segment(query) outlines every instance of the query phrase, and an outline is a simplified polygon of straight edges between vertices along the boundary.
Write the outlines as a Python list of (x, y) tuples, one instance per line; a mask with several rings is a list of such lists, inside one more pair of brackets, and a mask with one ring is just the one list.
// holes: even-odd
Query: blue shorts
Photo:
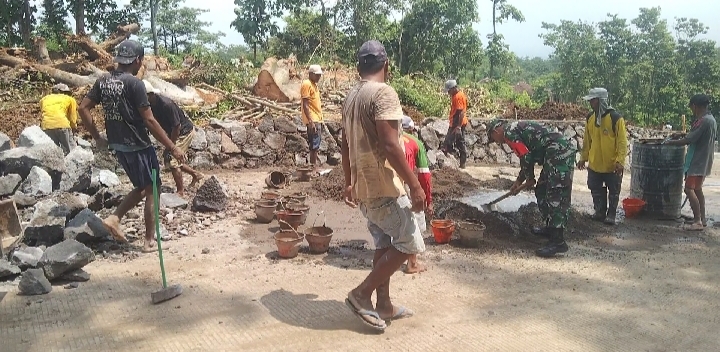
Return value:
[(316, 128), (316, 129), (315, 133), (312, 133), (309, 128), (307, 131), (307, 138), (309, 146), (310, 151), (315, 151), (319, 150), (321, 142), (322, 124), (318, 123), (315, 124)]
[(136, 189), (143, 189), (152, 186), (152, 170), (155, 169), (157, 173), (157, 183), (159, 188), (161, 184), (161, 180), (159, 176), (160, 168), (155, 148), (152, 146), (142, 150), (131, 152), (127, 152), (115, 151), (116, 157), (118, 161), (122, 166), (134, 187)]

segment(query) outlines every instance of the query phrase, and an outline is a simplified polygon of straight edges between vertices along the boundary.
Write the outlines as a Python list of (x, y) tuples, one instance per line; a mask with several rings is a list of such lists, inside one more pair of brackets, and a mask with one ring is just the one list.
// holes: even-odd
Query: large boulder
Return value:
[(271, 153), (268, 146), (264, 145), (246, 145), (242, 151), (242, 155), (249, 158), (260, 158), (265, 156)]
[(119, 177), (113, 172), (109, 170), (101, 169), (93, 169), (91, 179), (91, 188), (95, 188), (96, 191), (103, 187), (113, 187), (117, 186), (121, 184)]
[(235, 129), (231, 131), (230, 132), (230, 136), (232, 140), (232, 142), (239, 146), (240, 146), (244, 145), (247, 140), (247, 130), (246, 128), (242, 128), (240, 129)]
[(108, 230), (104, 226), (101, 219), (89, 209), (84, 209), (76, 216), (69, 221), (64, 231), (64, 240), (72, 239), (84, 244), (88, 244), (111, 240), (112, 236)]
[(430, 125), (430, 127), (435, 130), (438, 135), (443, 136), (447, 135), (450, 125), (449, 126), (449, 121), (445, 120), (438, 120), (433, 122)]
[(222, 129), (226, 132), (229, 133), (235, 130), (245, 129), (251, 123), (232, 120), (220, 120), (215, 118), (211, 118), (209, 124), (213, 127)]
[(282, 133), (288, 134), (297, 132), (297, 127), (294, 122), (290, 119), (286, 117), (279, 117), (275, 119), (274, 120), (274, 126), (276, 131)]
[(60, 190), (66, 192), (78, 192), (86, 190), (90, 187), (92, 179), (92, 167), (94, 160), (94, 156), (92, 151), (82, 148), (75, 148), (64, 158), (65, 170), (61, 178)]
[(53, 143), (52, 145), (42, 145), (29, 148), (23, 147), (14, 148), (0, 153), (0, 170), (6, 174), (18, 174), (24, 179), (30, 174), (30, 170), (35, 166), (39, 167), (46, 171), (51, 177), (53, 181), (53, 189), (58, 189), (62, 175), (65, 169), (64, 156), (63, 151)]
[(279, 150), (284, 148), (285, 146), (286, 138), (283, 134), (277, 133), (267, 133), (264, 139), (264, 143), (272, 149), (275, 150)]
[(22, 181), (22, 176), (15, 174), (11, 174), (9, 175), (0, 177), (0, 197), (2, 197), (14, 194), (20, 185)]
[(1, 258), (0, 259), (0, 279), (11, 276), (17, 275), (21, 273), (21, 269), (17, 266), (12, 264), (6, 260)]
[(212, 153), (207, 152), (197, 152), (190, 162), (191, 167), (198, 169), (206, 169), (211, 168), (214, 166)]
[(193, 201), (193, 209), (197, 211), (218, 212), (224, 211), (227, 206), (228, 200), (228, 196), (220, 182), (215, 176), (211, 176), (198, 190)]
[(230, 137), (225, 133), (221, 133), (221, 151), (226, 154), (232, 155), (236, 154), (240, 154), (241, 150), (235, 143), (231, 137)]
[(29, 269), (22, 274), (18, 287), (20, 294), (28, 296), (37, 295), (41, 295), (49, 293), (52, 291), (52, 286), (48, 279), (47, 279), (42, 269)]
[(38, 264), (40, 261), (44, 252), (42, 248), (28, 246), (15, 249), (12, 254), (10, 258), (12, 264), (16, 265), (22, 269), (37, 268)]
[(32, 147), (41, 145), (54, 144), (54, 142), (40, 127), (35, 125), (36, 126), (30, 126), (25, 128), (20, 135), (18, 141), (18, 147)]
[(63, 231), (70, 212), (68, 208), (59, 204), (54, 199), (48, 199), (40, 202), (35, 205), (35, 210), (29, 223), (24, 232), (24, 242), (32, 246), (37, 246), (44, 245), (48, 246), (56, 244), (63, 240)]
[(79, 269), (94, 261), (95, 257), (92, 250), (76, 240), (69, 239), (48, 248), (43, 255), (40, 264), (45, 273), (45, 276), (50, 280), (58, 278), (67, 272)]
[(20, 189), (24, 194), (35, 197), (40, 197), (48, 195), (52, 193), (53, 189), (52, 179), (46, 171), (40, 167), (34, 166), (25, 180), (21, 185)]
[(90, 280), (90, 274), (82, 269), (75, 269), (77, 270), (70, 271), (63, 274), (59, 279), (74, 282), (85, 282)]
[(431, 150), (438, 150), (440, 146), (440, 141), (437, 135), (435, 130), (431, 127), (426, 126), (421, 129), (419, 135), (420, 139), (425, 143), (426, 149)]
[(13, 146), (13, 144), (10, 138), (5, 134), (1, 132), (0, 133), (0, 152), (11, 149)]

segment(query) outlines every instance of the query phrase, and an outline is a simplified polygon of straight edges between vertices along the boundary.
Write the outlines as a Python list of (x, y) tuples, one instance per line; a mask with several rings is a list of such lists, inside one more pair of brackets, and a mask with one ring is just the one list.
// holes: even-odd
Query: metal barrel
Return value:
[(675, 219), (680, 218), (683, 193), (684, 175), (685, 147), (656, 144), (646, 144), (635, 142), (632, 149), (631, 180), (631, 197), (644, 200), (646, 204), (644, 212), (645, 216), (658, 219)]

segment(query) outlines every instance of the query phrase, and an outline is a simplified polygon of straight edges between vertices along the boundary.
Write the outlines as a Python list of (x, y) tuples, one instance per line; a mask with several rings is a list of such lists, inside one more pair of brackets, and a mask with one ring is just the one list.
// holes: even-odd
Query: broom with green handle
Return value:
[(157, 181), (158, 179), (158, 173), (154, 168), (152, 171), (153, 195), (153, 205), (155, 225), (156, 242), (157, 243), (162, 279), (163, 289), (152, 293), (151, 298), (154, 305), (174, 298), (178, 296), (182, 293), (182, 286), (178, 284), (168, 287), (166, 278), (161, 241), (159, 207), (159, 193)]

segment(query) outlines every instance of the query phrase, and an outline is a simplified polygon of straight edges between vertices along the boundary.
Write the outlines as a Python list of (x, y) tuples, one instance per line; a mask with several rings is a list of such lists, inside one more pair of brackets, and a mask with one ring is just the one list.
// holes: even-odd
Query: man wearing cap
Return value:
[(450, 127), (448, 131), (447, 135), (443, 144), (443, 150), (446, 154), (450, 150), (457, 149), (459, 154), (460, 164), (460, 168), (464, 169), (466, 164), (467, 156), (465, 140), (464, 136), (466, 127), (468, 123), (467, 112), (467, 97), (464, 92), (459, 89), (455, 80), (448, 80), (445, 84), (445, 90), (451, 98), (451, 108), (449, 118)]
[(689, 105), (694, 117), (691, 123), (691, 131), (683, 138), (674, 134), (673, 139), (664, 143), (669, 145), (688, 146), (684, 168), (685, 174), (685, 191), (693, 212), (694, 218), (690, 223), (685, 224), (684, 229), (688, 231), (702, 231), (707, 224), (704, 193), (702, 188), (705, 178), (711, 173), (714, 157), (714, 145), (717, 134), (717, 126), (716, 121), (709, 110), (710, 98), (703, 94), (696, 94), (690, 100)]
[(584, 170), (589, 160), (587, 184), (593, 198), (594, 212), (592, 219), (596, 221), (603, 221), (609, 225), (615, 225), (617, 208), (619, 203), (622, 180), (628, 144), (625, 121), (622, 115), (609, 105), (607, 89), (602, 88), (592, 88), (584, 99), (592, 106), (592, 111), (587, 117), (580, 159), (577, 164), (578, 169)]
[[(185, 155), (189, 149), (194, 137), (194, 126), (183, 110), (172, 100), (160, 94), (147, 80), (143, 80), (152, 112), (156, 119), (170, 139), (183, 154)], [(193, 177), (189, 187), (193, 189), (204, 176), (186, 164), (180, 162), (174, 158), (166, 151), (164, 154), (164, 164), (168, 165), (176, 185), (176, 193), (181, 196), (184, 196), (184, 185), (182, 171)]]
[[(401, 142), (402, 130), (401, 121), (403, 114), (399, 98), (395, 90), (386, 83), (389, 77), (389, 63), (386, 51), (380, 42), (373, 40), (363, 44), (357, 53), (358, 61), (357, 69), (361, 79), (349, 92), (343, 104), (342, 111), (343, 128), (342, 135), (342, 164), (345, 177), (345, 203), (354, 208), (358, 206), (368, 221), (368, 228), (374, 240), (375, 252), (372, 271), (361, 284), (348, 293), (346, 304), (361, 321), (374, 329), (382, 331), (387, 327), (385, 321), (410, 317), (414, 312), (401, 306), (394, 306), (390, 298), (390, 278), (412, 255), (422, 253), (425, 248), (423, 238), (413, 213), (423, 211), (426, 203), (424, 190), (407, 161)], [(372, 297), (375, 292), (377, 296), (377, 304), (373, 306)], [(410, 196), (406, 194), (403, 182), (408, 185)]]
[(302, 112), (302, 120), (307, 128), (307, 135), (310, 153), (310, 162), (316, 172), (319, 165), (318, 152), (321, 142), (323, 117), (321, 109), (321, 104), (320, 93), (317, 85), (323, 73), (320, 65), (310, 65), (308, 71), (308, 78), (303, 81), (301, 87), (301, 94), (302, 102), (301, 106)]
[[(414, 134), (416, 130), (414, 122), (409, 116), (404, 115), (402, 119), (402, 127), (404, 131), (402, 138), (406, 159), (411, 168), (416, 172), (418, 180), (423, 188), (426, 197), (425, 210), (425, 214), (431, 219), (433, 215), (431, 176), (429, 166), (429, 162), (424, 145)], [(404, 271), (407, 274), (413, 274), (423, 272), (426, 270), (425, 266), (419, 263), (417, 259), (417, 254), (412, 254), (408, 260), (407, 266)], [(425, 228), (425, 218), (421, 216), (422, 219), (418, 218), (418, 222), (422, 221), (424, 223), (418, 223), (421, 229)], [(410, 192), (406, 184), (406, 192)]]
[(65, 84), (57, 84), (52, 87), (52, 93), (44, 97), (40, 100), (40, 107), (42, 115), (41, 129), (62, 149), (65, 155), (69, 154), (70, 150), (76, 146), (73, 135), (73, 131), (77, 131), (78, 106), (70, 88)]
[[(545, 222), (544, 227), (533, 229), (534, 234), (550, 239), (547, 244), (534, 252), (541, 257), (551, 257), (559, 253), (567, 252), (568, 247), (564, 239), (564, 230), (567, 224), (571, 202), (572, 184), (576, 150), (562, 133), (552, 132), (538, 123), (526, 121), (505, 122), (498, 120), (493, 120), (488, 126), (488, 136), (491, 141), (500, 144), (507, 144), (520, 159), (521, 171), (510, 190), (513, 194), (536, 185), (535, 192), (540, 213)], [(535, 163), (543, 166), (537, 185), (535, 180), (534, 167)]]
[[(117, 46), (117, 51), (114, 61), (118, 64), (117, 68), (99, 78), (81, 103), (79, 110), (83, 123), (95, 140), (98, 148), (108, 147), (114, 151), (118, 161), (123, 167), (134, 188), (122, 201), (113, 214), (102, 221), (104, 225), (117, 241), (127, 242), (120, 229), (120, 220), (145, 197), (144, 217), (146, 230), (143, 251), (148, 252), (156, 250), (153, 208), (153, 170), (159, 173), (159, 163), (155, 149), (148, 135), (148, 131), (180, 162), (185, 162), (185, 156), (180, 149), (176, 147), (153, 116), (143, 82), (135, 76), (142, 66), (145, 49), (137, 41), (125, 40)], [(104, 114), (107, 139), (101, 136), (89, 112), (98, 104), (102, 104)], [(156, 180), (159, 188), (161, 179), (158, 174)]]

